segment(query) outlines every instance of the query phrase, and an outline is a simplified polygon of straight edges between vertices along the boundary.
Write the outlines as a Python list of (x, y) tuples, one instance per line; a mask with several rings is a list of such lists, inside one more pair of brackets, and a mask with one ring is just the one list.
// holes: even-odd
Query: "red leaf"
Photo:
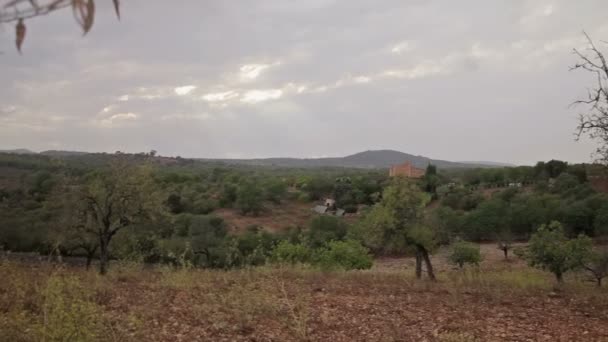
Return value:
[(118, 19), (120, 20), (120, 0), (113, 0), (114, 8)]
[(21, 48), (25, 38), (26, 34), (26, 27), (23, 21), (23, 19), (19, 19), (19, 20), (16, 26), (16, 45), (17, 49), (21, 54)]

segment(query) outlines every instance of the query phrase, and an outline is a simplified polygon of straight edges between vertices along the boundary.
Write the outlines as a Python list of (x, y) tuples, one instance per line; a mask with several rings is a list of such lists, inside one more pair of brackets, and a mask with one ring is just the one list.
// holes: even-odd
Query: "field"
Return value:
[(433, 258), (439, 272), (439, 283), (414, 280), (410, 259), (382, 259), (370, 271), (324, 272), (308, 268), (276, 266), (226, 271), (185, 269), (177, 270), (164, 267), (144, 267), (136, 264), (114, 263), (109, 276), (103, 277), (78, 267), (4, 260), (0, 265), (3, 280), (0, 285), (0, 341), (87, 341), (91, 340), (118, 341), (366, 341), (608, 341), (608, 293), (605, 288), (598, 289), (578, 274), (567, 278), (565, 286), (556, 289), (549, 274), (529, 269), (520, 261), (505, 262), (491, 244), (482, 247), (484, 259), (479, 269), (455, 270), (445, 262), (443, 251)]

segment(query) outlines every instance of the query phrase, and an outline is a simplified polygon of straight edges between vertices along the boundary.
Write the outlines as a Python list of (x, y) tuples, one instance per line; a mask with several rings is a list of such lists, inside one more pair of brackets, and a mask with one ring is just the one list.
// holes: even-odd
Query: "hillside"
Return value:
[(419, 156), (392, 150), (370, 150), (343, 157), (323, 158), (276, 158), (254, 159), (221, 159), (220, 161), (231, 164), (239, 164), (265, 166), (294, 167), (300, 168), (331, 167), (357, 168), (374, 169), (387, 168), (393, 165), (409, 161), (415, 166), (421, 168), (425, 168), (428, 164), (433, 164), (442, 169), (457, 168), (494, 167), (503, 164), (497, 163), (485, 162), (473, 163), (455, 162), (443, 160), (433, 159), (423, 156)]
[[(456, 162), (437, 159), (391, 150), (369, 150), (342, 157), (316, 158), (276, 158), (240, 159), (196, 158), (190, 159), (206, 162), (218, 162), (231, 165), (260, 166), (264, 166), (290, 168), (345, 168), (368, 169), (386, 169), (393, 165), (400, 164), (408, 161), (418, 168), (426, 168), (430, 163), (442, 169), (487, 168), (514, 166), (511, 164), (492, 162)], [(55, 158), (92, 157), (102, 158), (112, 154), (102, 153), (92, 153), (73, 151), (65, 151), (49, 150), (38, 153), (25, 149), (18, 149), (14, 150), (0, 150), (0, 153), (25, 154), (36, 154)]]

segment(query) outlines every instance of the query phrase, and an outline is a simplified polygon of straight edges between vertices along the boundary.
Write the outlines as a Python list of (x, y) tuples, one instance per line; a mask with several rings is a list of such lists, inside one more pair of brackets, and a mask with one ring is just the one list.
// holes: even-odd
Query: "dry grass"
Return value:
[(174, 269), (166, 267), (146, 268), (134, 263), (114, 264), (106, 278), (79, 268), (58, 267), (48, 264), (0, 262), (0, 305), (0, 341), (183, 341), (202, 340), (225, 341), (421, 341), (443, 341), (558, 340), (581, 341), (608, 340), (608, 292), (573, 278), (559, 291), (554, 290), (550, 275), (528, 268), (516, 261), (508, 263), (488, 256), (480, 268), (457, 271), (449, 268), (441, 270), (438, 283), (416, 280), (406, 260), (401, 268), (384, 268), (365, 271), (327, 273), (304, 267), (267, 267), (228, 271), (185, 269)]

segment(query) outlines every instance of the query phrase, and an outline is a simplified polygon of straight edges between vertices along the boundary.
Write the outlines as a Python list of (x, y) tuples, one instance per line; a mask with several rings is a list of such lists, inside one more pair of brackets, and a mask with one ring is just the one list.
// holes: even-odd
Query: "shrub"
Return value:
[(281, 241), (274, 250), (272, 255), (272, 259), (277, 262), (296, 264), (297, 263), (306, 263), (310, 261), (312, 252), (310, 248), (302, 244), (296, 244), (286, 241)]
[(327, 244), (327, 248), (319, 250), (316, 256), (316, 261), (322, 268), (329, 269), (339, 268), (344, 270), (363, 269), (368, 269), (372, 267), (373, 263), (373, 259), (368, 250), (357, 241), (351, 240), (345, 241), (333, 241)]
[(331, 216), (318, 216), (313, 219), (310, 224), (310, 227), (307, 233), (308, 242), (311, 248), (319, 248), (324, 246), (327, 242), (335, 240), (343, 240), (347, 233), (348, 227), (344, 221), (339, 218)]
[(459, 241), (454, 243), (452, 247), (451, 253), (449, 256), (449, 261), (454, 264), (460, 266), (458, 267), (463, 268), (465, 264), (473, 264), (478, 265), (482, 260), (479, 246), (468, 242), (463, 241)]
[(100, 325), (98, 321), (100, 314), (99, 309), (92, 300), (91, 295), (82, 285), (76, 277), (64, 277), (57, 275), (50, 277), (46, 286), (43, 290), (43, 312), (44, 320), (36, 327), (41, 336), (40, 340), (57, 341), (88, 341), (95, 340), (100, 331)]

